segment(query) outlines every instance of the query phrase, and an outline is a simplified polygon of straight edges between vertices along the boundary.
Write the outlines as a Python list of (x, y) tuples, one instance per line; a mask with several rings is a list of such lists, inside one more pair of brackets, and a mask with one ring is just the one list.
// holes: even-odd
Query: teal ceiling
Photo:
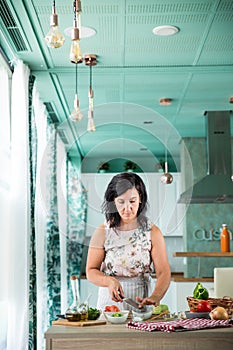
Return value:
[[(69, 115), (72, 110), (75, 91), (75, 65), (69, 62), (70, 38), (65, 36), (66, 40), (64, 46), (58, 49), (51, 49), (46, 46), (44, 38), (48, 31), (52, 5), (52, 0), (2, 0), (0, 14), (1, 38), (0, 43), (3, 50), (12, 62), (17, 58), (22, 59), (28, 65), (35, 76), (41, 99), (46, 105), (50, 113), (57, 121), (59, 132), (65, 144), (70, 157), (75, 160), (80, 154), (83, 159), (106, 160), (117, 158), (128, 158), (137, 161), (137, 158), (161, 157), (166, 147), (173, 158), (179, 158), (179, 142), (182, 137), (206, 137), (204, 112), (208, 110), (231, 110), (230, 98), (233, 94), (233, 0), (187, 0), (183, 1), (163, 0), (144, 1), (132, 0), (82, 0), (82, 26), (95, 28), (96, 36), (81, 39), (80, 43), (83, 54), (92, 53), (97, 55), (98, 64), (93, 69), (93, 82), (95, 110), (94, 115), (96, 127), (96, 133), (86, 133), (87, 120), (89, 69), (84, 63), (78, 65), (78, 92), (83, 118), (81, 122), (76, 123), (69, 120)], [(57, 0), (56, 7), (61, 31), (73, 26), (73, 2)], [(179, 28), (179, 32), (172, 36), (157, 36), (152, 33), (152, 28), (162, 25), (173, 25)], [(159, 101), (164, 96), (172, 99), (171, 106), (160, 106)]]

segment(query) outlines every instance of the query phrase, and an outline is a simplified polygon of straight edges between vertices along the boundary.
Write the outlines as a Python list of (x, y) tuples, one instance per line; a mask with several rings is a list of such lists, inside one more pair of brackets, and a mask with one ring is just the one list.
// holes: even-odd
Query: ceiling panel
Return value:
[[(18, 57), (27, 64), (36, 78), (36, 83), (42, 101), (51, 108), (59, 121), (58, 130), (72, 159), (82, 157), (83, 160), (124, 157), (143, 158), (149, 157), (148, 152), (156, 157), (163, 155), (166, 147), (173, 157), (179, 157), (179, 142), (182, 137), (202, 137), (206, 135), (204, 112), (208, 110), (233, 110), (229, 100), (233, 93), (233, 0), (189, 0), (183, 1), (159, 0), (119, 0), (82, 0), (82, 25), (96, 29), (96, 35), (90, 38), (81, 38), (80, 43), (83, 54), (92, 53), (97, 55), (98, 64), (93, 69), (93, 80), (96, 133), (86, 133), (89, 83), (89, 68), (83, 63), (78, 66), (78, 94), (83, 117), (82, 122), (76, 123), (69, 120), (69, 115), (72, 110), (75, 91), (75, 65), (69, 62), (70, 36), (65, 36), (65, 45), (59, 49), (51, 49), (46, 46), (44, 38), (49, 29), (49, 20), (52, 8), (52, 0), (27, 0), (21, 1), (5, 0), (0, 12), (1, 47), (13, 64)], [(56, 0), (56, 6), (61, 32), (73, 25), (73, 1)], [(157, 36), (152, 33), (153, 27), (162, 25), (173, 25), (179, 28), (179, 32), (172, 36)], [(166, 96), (172, 99), (171, 106), (159, 106), (159, 99)], [(145, 147), (149, 151), (140, 151)]]

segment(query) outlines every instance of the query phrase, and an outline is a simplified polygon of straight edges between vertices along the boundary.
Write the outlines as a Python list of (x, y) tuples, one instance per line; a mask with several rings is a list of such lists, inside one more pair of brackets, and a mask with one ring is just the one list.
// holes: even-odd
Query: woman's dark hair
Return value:
[(106, 189), (104, 197), (104, 201), (102, 205), (102, 209), (106, 219), (110, 226), (111, 227), (118, 227), (120, 224), (120, 219), (121, 219), (114, 202), (115, 198), (121, 195), (126, 192), (126, 191), (135, 187), (139, 194), (140, 202), (137, 214), (138, 220), (140, 225), (144, 226), (146, 223), (146, 218), (144, 214), (146, 212), (148, 203), (147, 202), (147, 194), (145, 185), (142, 179), (136, 173), (124, 172), (126, 173), (121, 173), (114, 176), (108, 185), (107, 189)]

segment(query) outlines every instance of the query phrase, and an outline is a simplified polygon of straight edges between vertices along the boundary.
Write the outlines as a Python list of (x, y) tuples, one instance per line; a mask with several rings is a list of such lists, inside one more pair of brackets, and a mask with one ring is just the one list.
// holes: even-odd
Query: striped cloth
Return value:
[(129, 321), (126, 325), (126, 327), (138, 330), (145, 331), (150, 331), (148, 332), (156, 331), (171, 332), (175, 331), (198, 330), (209, 328), (229, 327), (233, 326), (233, 320), (213, 320), (198, 318), (193, 319), (179, 320), (168, 321), (154, 322), (139, 322)]

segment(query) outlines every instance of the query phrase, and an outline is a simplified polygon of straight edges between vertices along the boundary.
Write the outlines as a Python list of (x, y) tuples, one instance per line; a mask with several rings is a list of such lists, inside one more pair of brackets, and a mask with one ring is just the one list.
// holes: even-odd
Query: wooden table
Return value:
[(153, 350), (161, 349), (172, 350), (209, 350), (216, 349), (233, 350), (233, 327), (229, 328), (221, 328), (196, 331), (190, 331), (166, 333), (159, 331), (151, 332), (135, 330), (127, 328), (125, 324), (115, 325), (107, 324), (103, 325), (84, 327), (74, 327), (54, 325), (45, 332), (46, 344), (46, 350), (100, 350), (104, 349), (113, 350)]

